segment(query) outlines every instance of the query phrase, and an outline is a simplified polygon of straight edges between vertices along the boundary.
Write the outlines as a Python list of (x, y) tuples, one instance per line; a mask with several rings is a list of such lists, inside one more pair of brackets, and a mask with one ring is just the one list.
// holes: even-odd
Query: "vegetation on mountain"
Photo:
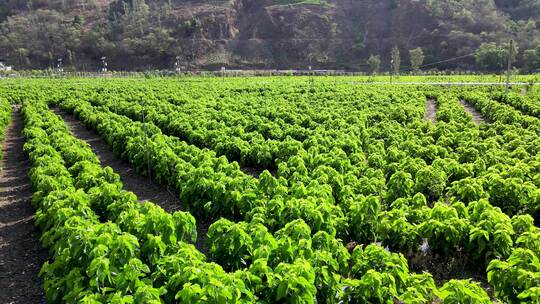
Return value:
[(46, 68), (56, 66), (58, 59), (63, 59), (64, 67), (82, 70), (99, 70), (102, 57), (106, 57), (111, 68), (115, 70), (154, 69), (172, 68), (178, 56), (182, 69), (227, 67), (236, 68), (303, 68), (307, 67), (374, 71), (367, 62), (370, 55), (380, 55), (382, 71), (390, 71), (392, 48), (400, 49), (401, 73), (421, 68), (411, 50), (423, 49), (424, 63), (431, 63), (457, 57), (461, 59), (440, 63), (429, 68), (499, 71), (509, 39), (514, 39), (516, 47), (516, 67), (531, 71), (540, 69), (540, 2), (533, 0), (485, 0), (443, 1), (375, 0), (362, 1), (346, 0), (92, 0), (10, 0), (0, 2), (0, 49), (3, 59), (18, 69)]

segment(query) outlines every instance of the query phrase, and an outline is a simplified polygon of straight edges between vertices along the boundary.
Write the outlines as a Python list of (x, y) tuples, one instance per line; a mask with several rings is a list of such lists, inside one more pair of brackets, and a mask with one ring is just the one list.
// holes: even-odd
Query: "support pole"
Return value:
[(506, 81), (506, 95), (508, 95), (510, 88), (510, 82), (511, 74), (513, 50), (513, 40), (511, 40), (510, 39), (508, 55), (509, 53), (508, 60), (507, 70)]
[(394, 65), (394, 60), (392, 59), (391, 58), (390, 74), (390, 82), (392, 85), (393, 81), (393, 74), (394, 68), (393, 63)]

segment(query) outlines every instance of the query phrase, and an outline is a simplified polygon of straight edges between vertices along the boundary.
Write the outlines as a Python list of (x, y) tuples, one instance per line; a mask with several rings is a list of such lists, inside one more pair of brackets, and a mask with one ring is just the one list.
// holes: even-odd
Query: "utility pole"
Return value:
[(508, 59), (507, 71), (506, 80), (506, 95), (508, 95), (510, 88), (510, 82), (511, 74), (513, 50), (513, 39), (511, 39), (509, 44)]
[(391, 59), (390, 75), (390, 82), (392, 85), (393, 81), (393, 69), (394, 59)]
[(503, 65), (504, 57), (504, 50), (502, 46), (501, 46), (498, 51), (499, 51), (499, 84), (502, 85), (502, 80), (504, 72), (504, 63)]

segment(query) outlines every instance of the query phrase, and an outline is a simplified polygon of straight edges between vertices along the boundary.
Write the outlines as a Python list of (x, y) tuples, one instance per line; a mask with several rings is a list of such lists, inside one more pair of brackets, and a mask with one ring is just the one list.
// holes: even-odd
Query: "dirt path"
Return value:
[(471, 114), (473, 122), (478, 125), (486, 122), (482, 114), (477, 111), (474, 107), (465, 101), (464, 100), (460, 100), (460, 104), (464, 107), (465, 111)]
[(431, 121), (434, 125), (436, 122), (436, 118), (437, 106), (435, 101), (431, 99), (427, 99), (426, 102), (426, 110), (424, 118), (424, 120), (429, 121)]
[(34, 226), (34, 218), (35, 210), (31, 204), (32, 189), (27, 175), (30, 168), (30, 161), (23, 152), (24, 138), (22, 137), (23, 121), (21, 114), (16, 111), (12, 117), (12, 123), (6, 133), (6, 138), (3, 144), (4, 158), (1, 163), (3, 168), (0, 177), (0, 293), (0, 303), (45, 303), (42, 279), (38, 278), (39, 270), (48, 257), (45, 249), (41, 247), (39, 240), (40, 233), (38, 228)]
[(255, 167), (240, 165), (240, 170), (244, 173), (252, 177), (257, 179), (259, 178), (261, 173), (265, 170), (269, 170), (268, 171), (272, 176), (276, 177), (277, 175), (277, 169), (270, 168), (270, 169), (265, 168)]
[[(62, 117), (73, 134), (78, 138), (88, 143), (93, 151), (100, 159), (102, 165), (111, 167), (121, 178), (125, 189), (136, 194), (140, 202), (150, 201), (160, 206), (166, 211), (171, 213), (181, 209), (181, 203), (176, 193), (165, 186), (161, 185), (147, 177), (141, 175), (131, 168), (130, 164), (116, 157), (105, 140), (101, 138), (92, 130), (87, 129), (85, 125), (74, 116), (62, 111), (54, 107), (53, 112)], [(203, 253), (207, 253), (206, 239), (206, 235), (210, 222), (203, 222), (197, 218), (197, 240), (196, 247)]]

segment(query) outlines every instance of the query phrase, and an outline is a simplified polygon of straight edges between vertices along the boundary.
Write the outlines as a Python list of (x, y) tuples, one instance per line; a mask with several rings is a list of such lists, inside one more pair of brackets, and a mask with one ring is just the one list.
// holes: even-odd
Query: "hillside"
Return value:
[(494, 69), (498, 68), (498, 59), (493, 59), (491, 65), (477, 66), (474, 56), (464, 56), (474, 53), (482, 44), (501, 49), (512, 37), (518, 45), (517, 66), (533, 69), (540, 63), (540, 2), (535, 0), (466, 0), (462, 1), (404, 0), (304, 0), (233, 0), (227, 1), (193, 0), (6, 0), (0, 6), (0, 52), (5, 60), (17, 68), (46, 68), (62, 57), (65, 65), (87, 70), (98, 68), (101, 56), (106, 56), (111, 68), (118, 70), (172, 67), (178, 55), (183, 68), (218, 68), (223, 65), (233, 68), (301, 68), (310, 65), (320, 68), (339, 68), (369, 70), (366, 61), (370, 55), (380, 55), (383, 70), (389, 70), (391, 49), (396, 46), (400, 49), (402, 68), (407, 69), (409, 65), (409, 50), (421, 47), (425, 55), (424, 64), (464, 55), (463, 59), (436, 65), (442, 69)]

